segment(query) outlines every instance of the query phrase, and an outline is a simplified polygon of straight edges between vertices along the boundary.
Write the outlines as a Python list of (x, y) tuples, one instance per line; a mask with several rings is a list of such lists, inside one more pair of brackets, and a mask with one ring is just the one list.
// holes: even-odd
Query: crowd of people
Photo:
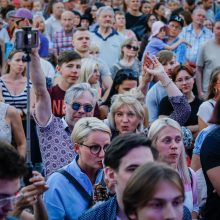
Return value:
[[(66, 220), (98, 220), (220, 220), (220, 85), (220, 2), (215, 0), (48, 0), (0, 0), (0, 220)], [(23, 30), (33, 30), (32, 36)]]

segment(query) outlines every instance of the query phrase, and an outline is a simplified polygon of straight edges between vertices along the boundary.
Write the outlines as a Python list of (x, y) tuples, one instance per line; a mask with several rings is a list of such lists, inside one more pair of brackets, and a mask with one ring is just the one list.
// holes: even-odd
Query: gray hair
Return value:
[(91, 132), (95, 131), (99, 131), (108, 133), (111, 137), (111, 131), (109, 127), (102, 121), (101, 120), (96, 118), (97, 117), (84, 117), (77, 121), (72, 132), (71, 137), (72, 142), (75, 143), (81, 144), (86, 141), (86, 140), (91, 133)]
[(96, 14), (97, 19), (101, 14), (101, 13), (106, 12), (111, 12), (114, 17), (114, 13), (115, 14), (113, 9), (111, 8), (113, 7), (107, 6), (103, 6), (99, 8)]
[(79, 98), (84, 92), (88, 92), (92, 95), (93, 99), (93, 106), (95, 106), (95, 104), (97, 101), (97, 91), (95, 89), (91, 88), (91, 86), (87, 83), (79, 83), (77, 84), (72, 86), (66, 91), (64, 99), (65, 103), (69, 104), (75, 99)]
[(108, 118), (110, 125), (110, 127), (116, 130), (116, 127), (114, 118), (116, 113), (119, 108), (125, 105), (126, 106), (133, 112), (135, 113), (135, 115), (141, 119), (141, 121), (137, 128), (138, 132), (143, 132), (144, 130), (144, 123), (143, 125), (144, 119), (144, 108), (142, 104), (137, 100), (137, 98), (130, 94), (126, 93), (127, 94), (118, 94), (113, 96), (112, 98), (112, 102), (109, 113)]

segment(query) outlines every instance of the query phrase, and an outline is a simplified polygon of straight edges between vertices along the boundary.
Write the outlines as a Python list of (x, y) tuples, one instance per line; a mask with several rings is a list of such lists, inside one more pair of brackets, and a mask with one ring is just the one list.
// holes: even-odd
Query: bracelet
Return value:
[(171, 79), (164, 85), (162, 84), (163, 87), (166, 88), (171, 84), (172, 80)]

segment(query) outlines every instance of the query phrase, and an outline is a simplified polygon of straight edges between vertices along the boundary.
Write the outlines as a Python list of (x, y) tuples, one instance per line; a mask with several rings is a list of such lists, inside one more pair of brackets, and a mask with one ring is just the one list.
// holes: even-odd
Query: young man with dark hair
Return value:
[(59, 79), (58, 84), (49, 89), (50, 96), (51, 98), (52, 112), (55, 116), (59, 117), (63, 117), (64, 115), (63, 109), (64, 99), (65, 94), (66, 90), (76, 83), (79, 77), (81, 65), (81, 56), (77, 53), (73, 51), (64, 51), (59, 55), (58, 60), (58, 64), (57, 69), (58, 71), (61, 75)]

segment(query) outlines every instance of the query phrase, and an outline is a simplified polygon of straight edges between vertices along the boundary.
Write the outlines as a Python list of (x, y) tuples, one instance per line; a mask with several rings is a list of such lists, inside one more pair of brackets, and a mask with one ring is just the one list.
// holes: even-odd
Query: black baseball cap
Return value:
[(173, 15), (172, 17), (171, 15), (169, 22), (173, 21), (177, 22), (182, 26), (180, 27), (184, 27), (184, 22), (183, 18), (178, 15)]

